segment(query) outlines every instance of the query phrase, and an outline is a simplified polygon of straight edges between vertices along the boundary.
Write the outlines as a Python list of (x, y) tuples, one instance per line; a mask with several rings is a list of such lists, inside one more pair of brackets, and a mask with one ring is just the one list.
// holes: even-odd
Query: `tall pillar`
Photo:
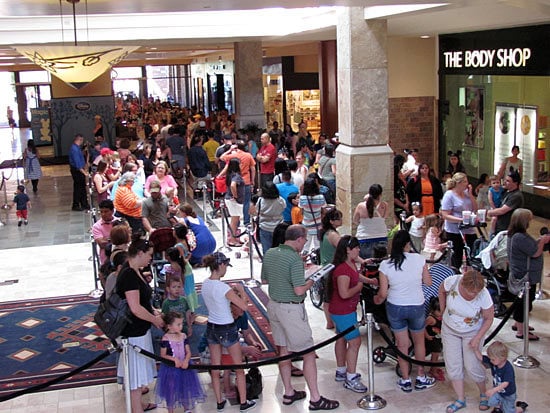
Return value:
[(334, 133), (338, 132), (338, 80), (337, 49), (335, 40), (319, 41), (319, 86), (321, 98), (321, 117), (322, 131), (328, 134), (329, 138), (333, 137)]
[[(377, 183), (383, 186), (383, 200), (387, 201), (393, 211), (393, 153), (389, 145), (388, 106), (387, 35), (387, 24), (385, 20), (377, 20), (365, 21), (363, 7), (344, 8), (338, 19), (337, 30), (337, 46), (339, 111), (339, 128), (340, 144), (336, 152), (337, 166), (337, 204), (344, 214), (343, 231), (350, 231), (352, 226), (351, 219), (355, 207), (368, 192), (370, 185)], [(388, 220), (390, 225), (393, 212)]]
[(234, 44), (235, 76), (235, 93), (236, 123), (238, 129), (242, 129), (249, 123), (254, 122), (262, 129), (266, 127), (265, 120), (263, 97), (262, 70), (262, 49), (261, 42), (240, 42)]

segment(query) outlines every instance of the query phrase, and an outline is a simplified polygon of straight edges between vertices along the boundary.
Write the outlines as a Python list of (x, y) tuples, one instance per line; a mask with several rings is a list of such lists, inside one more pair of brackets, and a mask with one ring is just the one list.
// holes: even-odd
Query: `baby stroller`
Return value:
[(505, 313), (506, 309), (503, 302), (512, 302), (516, 297), (507, 291), (507, 282), (509, 274), (508, 268), (507, 245), (507, 231), (501, 231), (489, 242), (480, 245), (477, 251), (474, 247), (472, 262), (472, 266), (481, 272), (487, 280), (487, 288), (491, 294), (495, 307), (495, 316), (499, 317)]

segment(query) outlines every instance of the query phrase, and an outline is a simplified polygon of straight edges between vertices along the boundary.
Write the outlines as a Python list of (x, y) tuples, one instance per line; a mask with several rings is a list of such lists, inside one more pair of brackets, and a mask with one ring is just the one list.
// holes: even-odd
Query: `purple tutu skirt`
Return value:
[(187, 410), (193, 409), (197, 403), (201, 403), (205, 401), (206, 396), (198, 377), (196, 370), (190, 369), (182, 369), (168, 366), (161, 363), (156, 384), (156, 400), (158, 404), (165, 404), (167, 408), (173, 409), (182, 407)]

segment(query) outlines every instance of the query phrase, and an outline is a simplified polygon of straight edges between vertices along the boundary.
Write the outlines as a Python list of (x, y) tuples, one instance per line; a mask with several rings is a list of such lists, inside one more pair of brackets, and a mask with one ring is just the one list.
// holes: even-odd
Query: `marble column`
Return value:
[(261, 42), (239, 42), (234, 44), (235, 76), (235, 84), (234, 91), (237, 129), (241, 129), (251, 122), (256, 123), (262, 129), (266, 127), (265, 120), (263, 97), (262, 68), (262, 47)]
[(344, 8), (338, 19), (337, 34), (339, 132), (340, 144), (336, 152), (337, 166), (337, 204), (344, 214), (342, 233), (350, 233), (352, 226), (352, 217), (355, 207), (368, 192), (370, 185), (377, 183), (383, 186), (383, 199), (390, 204), (392, 210), (387, 224), (392, 224), (393, 208), (393, 152), (389, 146), (388, 105), (387, 36), (387, 24), (385, 20), (365, 20), (362, 7)]

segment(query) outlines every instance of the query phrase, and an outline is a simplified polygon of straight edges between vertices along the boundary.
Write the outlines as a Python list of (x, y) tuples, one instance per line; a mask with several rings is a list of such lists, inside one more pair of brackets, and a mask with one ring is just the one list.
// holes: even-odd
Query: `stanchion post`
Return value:
[(254, 240), (251, 238), (254, 236), (253, 231), (253, 226), (252, 222), (247, 225), (247, 230), (249, 238), (248, 241), (249, 256), (250, 272), (250, 279), (245, 283), (247, 287), (252, 288), (257, 287), (262, 284), (254, 278), (254, 244), (253, 246)]
[(227, 237), (226, 218), (225, 211), (226, 211), (224, 198), (222, 197), (220, 200), (221, 221), (222, 241), (223, 245), (218, 249), (218, 251), (223, 253), (227, 253), (232, 251), (232, 248), (227, 245)]
[(372, 356), (373, 352), (373, 332), (374, 320), (373, 313), (367, 313), (366, 317), (367, 335), (367, 349), (368, 367), (369, 371), (368, 376), (368, 394), (360, 399), (357, 403), (358, 407), (367, 410), (378, 410), (384, 408), (387, 404), (386, 400), (374, 393), (374, 365)]
[(530, 282), (531, 281), (527, 280), (524, 285), (523, 294), (524, 315), (523, 316), (523, 354), (517, 357), (513, 362), (514, 365), (518, 367), (527, 369), (536, 368), (540, 366), (540, 362), (533, 357), (529, 355), (529, 296)]
[(187, 172), (184, 166), (183, 170), (183, 174), (182, 179), (183, 183), (184, 197), (185, 202), (187, 202)]
[(122, 355), (123, 359), (124, 381), (125, 400), (126, 406), (126, 413), (132, 413), (131, 400), (130, 377), (129, 366), (129, 353), (130, 349), (128, 341), (128, 338), (122, 338)]

